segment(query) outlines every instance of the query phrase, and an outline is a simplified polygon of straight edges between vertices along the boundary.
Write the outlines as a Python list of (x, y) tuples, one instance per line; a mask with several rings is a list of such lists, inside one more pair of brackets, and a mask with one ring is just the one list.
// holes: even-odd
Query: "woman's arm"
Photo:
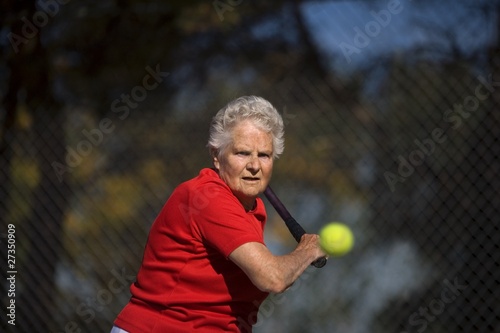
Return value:
[(326, 255), (319, 247), (319, 236), (314, 234), (304, 234), (294, 251), (288, 254), (279, 256), (273, 255), (263, 244), (255, 242), (245, 243), (234, 250), (228, 257), (243, 270), (254, 284), (262, 291), (277, 293), (283, 292), (294, 283), (307, 267), (315, 260)]

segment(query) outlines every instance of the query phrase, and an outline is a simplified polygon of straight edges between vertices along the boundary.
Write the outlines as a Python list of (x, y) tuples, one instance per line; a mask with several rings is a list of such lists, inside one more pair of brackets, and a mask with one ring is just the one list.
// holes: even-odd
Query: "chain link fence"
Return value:
[[(53, 106), (61, 112), (30, 110), (29, 105), (19, 104), (12, 131), (2, 132), (9, 147), (2, 151), (3, 190), (8, 194), (2, 204), (2, 245), (3, 260), (2, 332), (38, 332), (41, 326), (52, 332), (108, 332), (116, 315), (130, 298), (129, 288), (139, 267), (149, 228), (173, 189), (181, 182), (196, 176), (201, 168), (211, 166), (206, 144), (210, 119), (227, 101), (244, 94), (258, 94), (271, 101), (282, 114), (286, 125), (285, 152), (275, 164), (272, 185), (294, 216), (309, 232), (316, 232), (328, 221), (341, 221), (352, 227), (356, 243), (349, 255), (331, 259), (323, 269), (311, 268), (284, 294), (269, 296), (262, 306), (254, 332), (439, 332), (500, 332), (500, 273), (499, 192), (496, 188), (500, 172), (499, 147), (500, 120), (498, 112), (500, 94), (498, 50), (487, 50), (488, 65), (477, 69), (472, 62), (457, 58), (451, 61), (406, 60), (392, 53), (373, 70), (341, 75), (317, 75), (299, 58), (290, 57), (289, 71), (285, 75), (234, 84), (220, 74), (211, 77), (201, 93), (187, 89), (174, 99), (165, 99), (154, 89), (172, 77), (149, 64), (137, 84), (119, 92), (130, 97), (109, 101), (100, 113), (89, 103)], [(265, 235), (267, 245), (276, 255), (294, 249), (294, 241), (270, 205)], [(374, 82), (368, 90), (365, 82)]]

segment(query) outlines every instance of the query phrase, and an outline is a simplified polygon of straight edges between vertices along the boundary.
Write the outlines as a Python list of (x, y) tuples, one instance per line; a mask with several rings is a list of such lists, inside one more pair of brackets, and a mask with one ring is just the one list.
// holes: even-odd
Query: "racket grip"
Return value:
[(315, 266), (316, 268), (320, 268), (324, 266), (327, 262), (327, 261), (326, 257), (322, 257), (314, 261), (311, 265)]
[(289, 230), (292, 235), (297, 242), (300, 242), (301, 237), (307, 232), (302, 228), (302, 226), (292, 217), (290, 217), (285, 220), (285, 223)]
[[(289, 218), (285, 220), (285, 223), (288, 228), (290, 232), (297, 242), (300, 242), (301, 237), (307, 232), (302, 228), (302, 227), (293, 217), (289, 217)], [(310, 264), (317, 268), (322, 268), (320, 267), (326, 266), (325, 265), (327, 261), (326, 257), (321, 257)]]

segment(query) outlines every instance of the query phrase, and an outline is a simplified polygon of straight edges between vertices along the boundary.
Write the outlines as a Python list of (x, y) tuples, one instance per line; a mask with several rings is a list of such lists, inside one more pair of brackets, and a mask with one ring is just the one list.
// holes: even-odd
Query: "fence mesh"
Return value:
[[(481, 50), (485, 65), (460, 56), (447, 61), (409, 55), (404, 59), (395, 48), (372, 68), (343, 74), (318, 74), (302, 55), (286, 55), (283, 72), (236, 83), (226, 79), (247, 75), (244, 68), (233, 68), (212, 74), (201, 90), (187, 84), (175, 98), (143, 87), (147, 69), (114, 97), (126, 93), (134, 99), (114, 104), (112, 98), (92, 102), (51, 102), (41, 109), (20, 94), (11, 120), (8, 105), (4, 103), (1, 160), (2, 275), (2, 332), (108, 332), (114, 319), (130, 297), (129, 285), (134, 281), (151, 224), (173, 189), (183, 181), (196, 176), (201, 168), (211, 166), (206, 144), (210, 119), (231, 98), (250, 93), (268, 98), (282, 114), (286, 125), (285, 153), (275, 163), (272, 183), (275, 191), (305, 229), (315, 233), (328, 221), (342, 221), (353, 229), (356, 244), (348, 255), (331, 259), (323, 269), (310, 268), (286, 293), (270, 296), (262, 306), (254, 332), (500, 332), (500, 273), (499, 192), (496, 187), (500, 171), (498, 135), (500, 131), (499, 50), (493, 45)], [(276, 255), (294, 249), (294, 241), (270, 205), (265, 235), (267, 245)], [(467, 24), (467, 35), (481, 34), (482, 25)], [(63, 77), (61, 85), (71, 82), (71, 77)]]

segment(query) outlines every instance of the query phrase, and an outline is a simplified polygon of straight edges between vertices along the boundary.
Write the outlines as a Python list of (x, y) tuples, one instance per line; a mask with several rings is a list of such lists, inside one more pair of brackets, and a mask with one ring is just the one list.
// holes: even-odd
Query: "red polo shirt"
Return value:
[(131, 287), (132, 298), (115, 320), (115, 325), (132, 333), (161, 332), (251, 332), (251, 325), (255, 323), (259, 306), (268, 294), (259, 290), (239, 267), (228, 259), (229, 254), (242, 244), (249, 242), (259, 242), (264, 244), (263, 233), (266, 217), (264, 205), (261, 199), (257, 199), (256, 208), (248, 213), (213, 169), (202, 169), (198, 176), (178, 186), (171, 195), (153, 224), (149, 234), (142, 263), (135, 282)]

